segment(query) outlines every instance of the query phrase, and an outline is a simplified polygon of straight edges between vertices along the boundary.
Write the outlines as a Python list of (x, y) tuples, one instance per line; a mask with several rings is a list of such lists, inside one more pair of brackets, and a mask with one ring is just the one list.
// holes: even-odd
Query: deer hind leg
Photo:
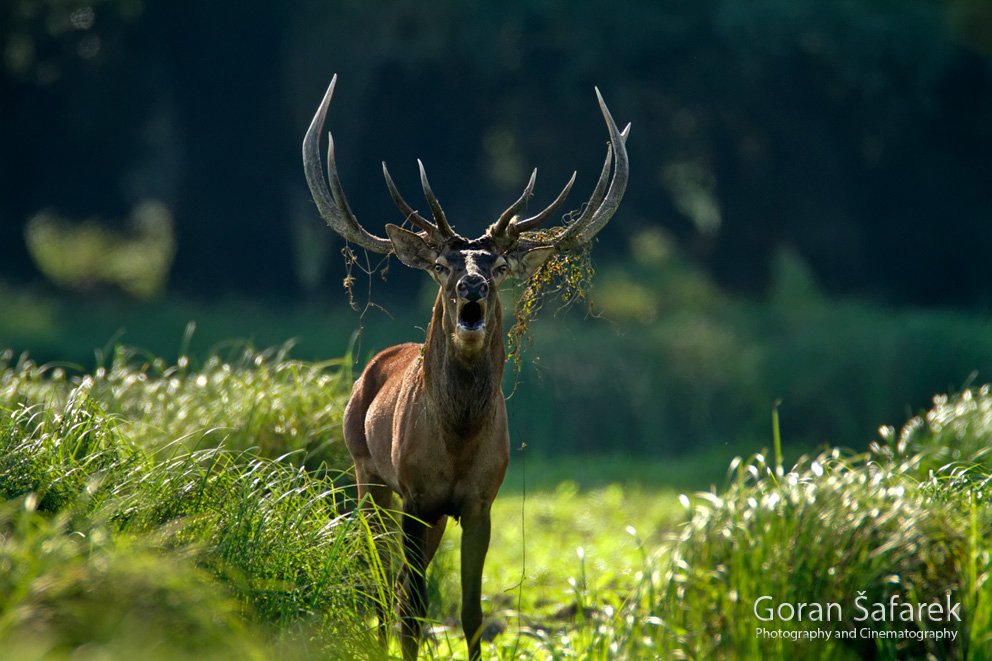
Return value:
[(382, 572), (383, 589), (378, 591), (379, 597), (375, 599), (376, 614), (378, 619), (378, 638), (385, 649), (387, 641), (388, 624), (391, 618), (393, 606), (393, 593), (391, 589), (392, 579), (390, 545), (384, 537), (386, 530), (386, 521), (382, 516), (389, 516), (375, 510), (392, 510), (393, 493), (390, 488), (382, 484), (379, 478), (361, 469), (356, 462), (356, 476), (358, 483), (358, 493), (362, 510), (367, 513), (370, 528), (377, 541), (376, 546)]

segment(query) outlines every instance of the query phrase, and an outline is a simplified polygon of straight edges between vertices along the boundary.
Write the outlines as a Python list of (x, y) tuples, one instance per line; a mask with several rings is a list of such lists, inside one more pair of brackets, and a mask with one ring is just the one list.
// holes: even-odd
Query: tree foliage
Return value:
[(414, 158), (423, 158), (449, 215), (472, 230), (483, 228), (518, 194), (530, 167), (540, 167), (548, 198), (573, 168), (579, 170), (578, 192), (592, 187), (603, 140), (591, 87), (600, 86), (619, 121), (632, 121), (630, 187), (615, 228), (601, 235), (602, 258), (621, 255), (629, 232), (662, 225), (726, 287), (756, 294), (768, 287), (772, 256), (785, 246), (803, 256), (827, 292), (859, 294), (895, 302), (976, 304), (988, 301), (990, 286), (981, 269), (992, 242), (987, 176), (992, 160), (992, 43), (992, 8), (965, 0), (708, 0), (693, 2), (522, 0), (506, 3), (431, 2), (365, 3), (353, 0), (239, 4), (114, 0), (11, 0), (0, 9), (0, 216), (0, 278), (39, 279), (22, 237), (27, 220), (42, 212), (118, 225), (143, 203), (163, 203), (174, 217), (177, 249), (170, 286), (187, 291), (301, 293), (336, 286), (344, 272), (303, 186), (298, 144), (330, 75), (342, 74), (329, 125), (336, 136), (341, 173), (353, 208), (370, 228), (398, 219), (379, 176), (379, 161), (391, 161), (401, 189), (416, 187)]

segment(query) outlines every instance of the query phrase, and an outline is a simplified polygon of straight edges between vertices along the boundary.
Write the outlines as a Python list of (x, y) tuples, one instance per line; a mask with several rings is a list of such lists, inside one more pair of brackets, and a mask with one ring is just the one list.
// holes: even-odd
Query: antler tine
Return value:
[[(611, 169), (613, 150), (612, 145), (607, 144), (607, 151), (601, 173), (593, 192), (585, 206), (581, 215), (572, 224), (581, 227), (585, 225), (602, 203), (607, 191)], [(630, 126), (629, 123), (621, 134), (625, 141), (629, 130)]]
[[(629, 123), (622, 132), (617, 127), (597, 87), (596, 93), (600, 108), (610, 133), (610, 143), (601, 176), (585, 210), (578, 220), (571, 224), (551, 242), (559, 253), (567, 252), (592, 239), (610, 219), (618, 207), (626, 188), (629, 170), (628, 158), (625, 145), (630, 129)], [(616, 160), (612, 179), (607, 190), (606, 183), (613, 154)]]
[(495, 237), (503, 236), (511, 220), (523, 209), (531, 195), (536, 181), (537, 169), (535, 168), (532, 173), (528, 182), (521, 196), (506, 210), (502, 213), (496, 222), (489, 230), (489, 235)]
[(429, 184), (423, 163), (418, 158), (418, 163), (423, 191), (428, 202), (432, 210), (437, 230), (442, 237), (447, 238), (454, 236), (454, 232), (448, 223), (441, 207)]
[(538, 214), (529, 218), (522, 220), (513, 222), (510, 229), (513, 234), (519, 235), (521, 232), (530, 230), (539, 226), (554, 214), (564, 201), (569, 193), (575, 181), (577, 173), (573, 171), (572, 175), (559, 195), (547, 208)]
[(326, 180), (321, 164), (319, 144), (321, 128), (324, 124), (337, 79), (335, 74), (308, 129), (303, 142), (303, 158), (305, 175), (315, 203), (321, 216), (330, 227), (348, 241), (378, 253), (388, 253), (392, 251), (392, 245), (389, 240), (369, 233), (360, 225), (348, 206), (337, 172), (334, 154), (333, 139), (329, 133), (328, 160)]
[(432, 238), (439, 238), (440, 234), (437, 227), (432, 223), (424, 218), (404, 201), (395, 185), (389, 173), (385, 162), (383, 162), (383, 172), (386, 183), (393, 201), (409, 222), (423, 230)]
[(577, 218), (570, 226), (584, 226), (591, 218), (605, 197), (610, 179), (613, 150), (611, 145), (607, 145), (607, 151), (601, 173), (593, 192), (578, 219)]

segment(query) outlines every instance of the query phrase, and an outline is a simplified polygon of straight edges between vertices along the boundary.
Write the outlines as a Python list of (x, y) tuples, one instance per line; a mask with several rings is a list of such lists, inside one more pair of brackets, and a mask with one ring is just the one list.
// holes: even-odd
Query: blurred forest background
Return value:
[(340, 241), (319, 219), (303, 179), (301, 138), (333, 73), (340, 77), (327, 128), (334, 132), (340, 175), (356, 215), (372, 232), (400, 219), (381, 179), (384, 159), (408, 200), (419, 199), (416, 158), (423, 159), (445, 211), (463, 234), (478, 233), (518, 196), (532, 167), (541, 171), (533, 208), (543, 208), (577, 169), (573, 207), (592, 191), (607, 138), (592, 89), (598, 85), (620, 125), (631, 121), (631, 180), (622, 207), (596, 244), (594, 310), (604, 318), (545, 313), (510, 406), (514, 437), (546, 450), (674, 452), (768, 439), (771, 407), (781, 398), (785, 439), (799, 446), (828, 442), (863, 448), (879, 427), (927, 406), (931, 394), (992, 378), (992, 276), (992, 4), (984, 0), (515, 0), (209, 2), (124, 0), (4, 0), (0, 7), (0, 344), (10, 363), (27, 350), (35, 360), (70, 362), (91, 369), (118, 339), (173, 361), (187, 351), (206, 353), (224, 338), (246, 337), (261, 345), (300, 338), (294, 355), (313, 360), (342, 356), (360, 323), (367, 326), (357, 358), (392, 341), (419, 339), (432, 295), (425, 278), (394, 265), (387, 278), (358, 276), (354, 297), (380, 305), (361, 318), (347, 306)]

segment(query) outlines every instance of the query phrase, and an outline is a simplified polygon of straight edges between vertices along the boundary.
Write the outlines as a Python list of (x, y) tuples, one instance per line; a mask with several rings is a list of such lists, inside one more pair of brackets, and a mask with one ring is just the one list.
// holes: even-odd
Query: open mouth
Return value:
[(483, 306), (478, 302), (470, 301), (464, 303), (458, 315), (457, 324), (460, 330), (476, 331), (484, 329), (485, 324)]

